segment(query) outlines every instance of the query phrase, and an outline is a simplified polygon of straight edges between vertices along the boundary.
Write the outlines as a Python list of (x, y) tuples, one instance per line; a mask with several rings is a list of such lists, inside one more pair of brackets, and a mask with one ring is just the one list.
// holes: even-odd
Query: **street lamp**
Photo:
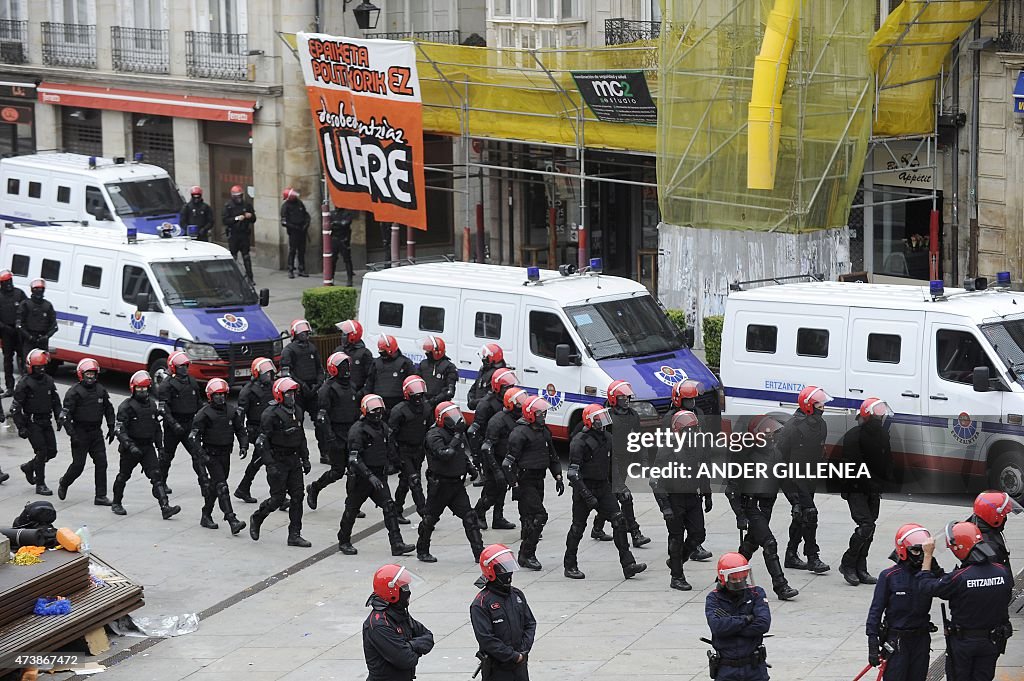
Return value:
[[(359, 29), (366, 31), (376, 29), (379, 17), (380, 9), (368, 0), (364, 0), (352, 10), (352, 11)], [(345, 7), (353, 0), (345, 0)]]

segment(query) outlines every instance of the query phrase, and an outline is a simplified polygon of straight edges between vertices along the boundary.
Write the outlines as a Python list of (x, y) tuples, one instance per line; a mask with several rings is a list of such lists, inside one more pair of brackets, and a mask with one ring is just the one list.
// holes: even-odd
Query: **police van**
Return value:
[(175, 236), (180, 235), (179, 214), (184, 203), (174, 183), (164, 169), (140, 162), (141, 154), (133, 161), (88, 156), (70, 153), (40, 153), (0, 159), (0, 221), (36, 224), (75, 223), (92, 228), (110, 228), (122, 235), (130, 228), (139, 233), (157, 234), (166, 230)]
[(419, 340), (432, 333), (444, 337), (448, 355), (460, 370), (456, 401), (465, 409), (468, 390), (478, 375), (480, 347), (491, 342), (501, 345), (506, 363), (514, 370), (522, 388), (544, 397), (552, 406), (546, 419), (555, 437), (566, 438), (581, 417), (585, 405), (604, 401), (608, 385), (619, 378), (630, 382), (636, 395), (633, 405), (648, 424), (668, 410), (672, 386), (688, 377), (701, 382), (706, 390), (699, 401), (707, 413), (719, 414), (719, 383), (709, 369), (691, 352), (693, 334), (682, 334), (643, 285), (635, 281), (601, 274), (598, 259), (582, 274), (556, 271), (456, 262), (432, 262), (368, 272), (363, 279), (359, 313), (368, 345), (373, 347), (377, 333), (395, 335), (404, 354), (417, 362), (425, 357)]
[(54, 362), (76, 362), (86, 356), (96, 358), (104, 369), (129, 372), (145, 368), (153, 374), (165, 367), (169, 353), (182, 349), (192, 360), (191, 374), (202, 381), (220, 377), (236, 383), (249, 378), (251, 360), (260, 355), (278, 359), (282, 349), (282, 338), (262, 308), (268, 304), (269, 290), (256, 291), (245, 279), (228, 251), (219, 245), (182, 238), (173, 239), (141, 234), (134, 240), (110, 230), (98, 230), (72, 226), (35, 226), (7, 223), (0, 234), (0, 268), (12, 270), (15, 285), (27, 292), (33, 279), (43, 279), (46, 284), (46, 297), (55, 307), (59, 329), (49, 343)]
[(988, 485), (1021, 497), (1024, 487), (1024, 293), (1011, 290), (1009, 273), (999, 273), (996, 286), (989, 287), (986, 279), (968, 280), (965, 288), (945, 289), (939, 281), (929, 287), (835, 282), (792, 283), (730, 292), (726, 302), (721, 354), (721, 370), (728, 416), (794, 412), (798, 392), (807, 384), (822, 387), (835, 399), (826, 406), (831, 442), (842, 436), (832, 421), (846, 416), (846, 427), (853, 427), (857, 407), (868, 397), (882, 398), (894, 412), (890, 427), (895, 463), (905, 469), (948, 473), (969, 478), (986, 477)]

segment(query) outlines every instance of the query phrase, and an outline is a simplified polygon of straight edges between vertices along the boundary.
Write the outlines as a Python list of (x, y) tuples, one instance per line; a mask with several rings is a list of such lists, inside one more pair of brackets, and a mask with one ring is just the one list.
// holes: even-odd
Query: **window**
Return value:
[(798, 356), (822, 357), (828, 357), (829, 339), (829, 332), (825, 329), (813, 329), (799, 328), (797, 334), (797, 338), (796, 351)]
[(198, 15), (197, 30), (215, 33), (240, 34), (247, 33), (247, 2), (236, 0), (199, 0), (195, 3), (199, 9)]
[(57, 202), (61, 203), (70, 204), (70, 188), (65, 186), (58, 186), (57, 193)]
[(936, 347), (937, 373), (941, 379), (957, 383), (972, 385), (974, 368), (980, 366), (988, 366), (993, 377), (997, 375), (993, 364), (977, 338), (969, 332), (943, 329), (936, 332)]
[(161, 0), (122, 0), (124, 7), (124, 25), (135, 28), (148, 29), (166, 29), (167, 23), (166, 4)]
[(196, 260), (177, 260), (166, 262), (155, 262), (151, 265), (158, 287), (163, 293), (166, 301), (171, 307), (192, 308), (200, 307), (209, 308), (254, 305), (259, 301), (254, 289), (244, 279), (235, 260), (224, 258), (207, 258)]
[(478, 338), (495, 339), (500, 339), (501, 335), (502, 316), (496, 313), (478, 312), (475, 315), (474, 335)]
[(58, 23), (79, 24), (96, 24), (96, 10), (94, 0), (51, 0), (51, 20)]
[(494, 16), (511, 16), (511, 0), (494, 0), (493, 11)]
[(41, 198), (41, 183), (39, 182), (30, 181), (28, 188), (28, 196), (31, 198)]
[(554, 19), (554, 0), (536, 0), (536, 11), (537, 9), (536, 17), (543, 19)]
[(13, 21), (23, 20), (26, 15), (24, 6), (25, 0), (0, 0), (0, 20), (15, 20)]
[(516, 38), (515, 29), (508, 27), (501, 27), (498, 31), (498, 40), (499, 44), (498, 47), (505, 48), (512, 48), (516, 47)]
[(566, 307), (566, 315), (593, 357), (598, 360), (612, 358), (649, 356), (658, 353), (673, 352), (683, 347), (683, 340), (680, 333), (651, 296), (646, 295), (603, 302)]
[(445, 310), (442, 308), (421, 306), (419, 312), (419, 329), (423, 331), (427, 331), (440, 333), (444, 331), (444, 322)]
[(41, 278), (47, 281), (55, 282), (59, 281), (60, 268), (61, 264), (60, 261), (48, 259), (42, 259), (41, 275), (40, 273)]
[(552, 49), (557, 47), (557, 34), (555, 30), (549, 29), (540, 29), (538, 32), (538, 47), (542, 49)]
[(16, 254), (12, 256), (12, 263), (11, 268), (12, 272), (15, 276), (26, 277), (28, 276), (29, 270), (30, 258), (24, 255)]
[(122, 293), (122, 298), (124, 302), (134, 306), (138, 299), (139, 294), (146, 294), (152, 299), (154, 296), (152, 286), (145, 271), (138, 266), (126, 265), (123, 270)]
[(529, 316), (530, 346), (531, 352), (537, 356), (555, 360), (555, 347), (560, 344), (566, 344), (570, 346), (570, 355), (577, 352), (575, 344), (561, 320), (556, 314), (538, 311), (531, 311)]
[(15, 178), (9, 178), (7, 184), (7, 193), (9, 194), (16, 195), (20, 193), (20, 180)]
[(382, 326), (401, 327), (403, 320), (403, 312), (404, 306), (399, 303), (387, 302), (383, 301), (379, 304), (378, 317), (378, 323)]
[(748, 325), (746, 335), (746, 351), (754, 353), (764, 353), (775, 354), (777, 346), (777, 336), (778, 332), (777, 327), (773, 326), (759, 325)]
[(100, 189), (96, 187), (90, 186), (85, 189), (85, 206), (86, 212), (101, 221), (111, 221), (113, 219), (106, 201)]
[(901, 336), (890, 334), (869, 334), (867, 344), (867, 361), (872, 362), (899, 364), (901, 356)]
[(576, 19), (581, 17), (580, 6), (579, 0), (561, 0), (561, 19)]
[(102, 277), (102, 268), (90, 265), (84, 265), (81, 284), (85, 288), (99, 289), (101, 287)]
[(523, 49), (536, 49), (536, 44), (535, 35), (533, 31), (529, 29), (521, 29), (520, 36), (520, 47)]

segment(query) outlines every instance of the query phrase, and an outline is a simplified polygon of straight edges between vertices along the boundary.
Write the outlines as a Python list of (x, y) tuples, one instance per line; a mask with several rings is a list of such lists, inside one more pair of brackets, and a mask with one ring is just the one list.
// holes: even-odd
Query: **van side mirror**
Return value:
[(571, 350), (569, 344), (558, 344), (555, 348), (555, 360), (557, 366), (577, 366), (581, 364), (581, 357), (577, 354), (571, 354)]
[(142, 292), (137, 294), (136, 301), (136, 309), (140, 312), (146, 312), (150, 311), (150, 297), (148, 293)]
[(268, 288), (264, 288), (259, 291), (259, 304), (261, 307), (265, 307), (269, 305), (269, 300), (270, 292)]
[(695, 336), (693, 327), (689, 327), (682, 331), (683, 341), (686, 348), (691, 349), (695, 346)]
[(975, 392), (987, 392), (991, 390), (991, 372), (989, 366), (980, 366), (973, 369), (973, 388)]

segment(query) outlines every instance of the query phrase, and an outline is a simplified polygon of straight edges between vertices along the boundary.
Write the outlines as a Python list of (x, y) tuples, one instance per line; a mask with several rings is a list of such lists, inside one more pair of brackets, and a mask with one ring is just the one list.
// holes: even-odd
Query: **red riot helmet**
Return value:
[(207, 398), (210, 402), (214, 402), (214, 395), (222, 394), (226, 397), (230, 389), (228, 384), (223, 378), (214, 378), (207, 383), (206, 390), (206, 394)]
[(440, 336), (434, 335), (429, 335), (421, 341), (421, 346), (426, 356), (435, 360), (440, 360), (446, 355), (446, 346), (444, 341)]
[(243, 188), (239, 185), (233, 185), (230, 189), (230, 195), (233, 197), (242, 197), (243, 193)]
[(482, 346), (479, 352), (480, 357), (482, 362), (485, 367), (490, 367), (504, 361), (503, 350), (497, 343), (487, 343)]
[(403, 380), (402, 388), (403, 398), (408, 400), (417, 395), (424, 395), (426, 392), (426, 383), (419, 375), (410, 375)]
[(328, 357), (326, 369), (329, 376), (334, 377), (340, 376), (345, 379), (351, 372), (351, 361), (349, 356), (343, 352), (335, 352)]
[(271, 359), (264, 357), (257, 357), (252, 362), (250, 366), (251, 374), (254, 379), (258, 379), (260, 375), (267, 371), (276, 372), (276, 367)]
[(300, 386), (295, 380), (286, 377), (277, 379), (274, 383), (272, 388), (272, 392), (275, 402), (279, 404), (283, 404), (287, 393), (298, 391)]
[(480, 555), (479, 563), (482, 575), (489, 582), (495, 581), (500, 574), (510, 574), (521, 569), (512, 550), (503, 544), (494, 544), (484, 548)]
[(717, 580), (720, 587), (732, 591), (740, 591), (753, 585), (751, 571), (748, 561), (742, 554), (733, 552), (722, 555), (717, 564)]
[(434, 410), (435, 423), (439, 427), (457, 428), (458, 424), (464, 421), (464, 417), (459, 407), (452, 402), (448, 401), (443, 401), (436, 406)]
[(608, 386), (607, 395), (608, 404), (613, 407), (620, 406), (628, 406), (629, 400), (635, 396), (631, 386), (627, 381), (621, 380), (615, 380)]
[(349, 320), (345, 320), (335, 325), (341, 333), (345, 335), (346, 341), (351, 344), (360, 341), (363, 335), (363, 328), (360, 322), (351, 319)]
[(877, 418), (883, 423), (894, 414), (891, 408), (881, 398), (872, 397), (863, 401), (858, 410), (857, 420), (861, 423), (865, 423), (872, 418)]
[(1021, 514), (1024, 509), (1009, 494), (1004, 492), (987, 491), (978, 495), (975, 500), (973, 506), (974, 515), (990, 527), (995, 528), (1001, 528), (1010, 514)]
[(825, 405), (834, 399), (824, 390), (816, 386), (808, 385), (802, 389), (798, 395), (797, 403), (800, 411), (807, 415), (813, 415), (817, 409), (823, 409)]
[(402, 590), (409, 590), (411, 586), (423, 582), (420, 578), (402, 566), (394, 564), (388, 564), (378, 568), (373, 577), (373, 591), (376, 596), (389, 603), (398, 603), (401, 599)]
[(511, 412), (521, 408), (524, 402), (528, 398), (528, 394), (523, 388), (511, 388), (506, 390), (502, 399), (503, 405), (506, 410)]
[(524, 421), (530, 424), (543, 425), (547, 412), (550, 408), (550, 404), (540, 396), (536, 396), (527, 400), (522, 407)]
[(974, 548), (982, 542), (983, 538), (979, 529), (973, 522), (950, 522), (945, 529), (946, 546), (961, 561), (965, 560)]
[(152, 385), (152, 379), (150, 375), (147, 371), (141, 370), (133, 374), (130, 379), (130, 390), (133, 395), (140, 389), (149, 389)]
[(609, 409), (599, 404), (589, 404), (583, 409), (582, 420), (585, 427), (596, 430), (603, 430), (609, 426), (612, 421)]
[(203, 191), (201, 187), (197, 185), (191, 187), (189, 192), (192, 197), (202, 197)]
[(517, 379), (516, 375), (511, 369), (505, 368), (500, 368), (492, 374), (490, 385), (492, 392), (502, 396), (504, 390), (515, 386)]
[(673, 416), (671, 420), (671, 428), (672, 432), (677, 433), (686, 430), (699, 427), (699, 420), (693, 412), (686, 410), (678, 410)]
[(901, 526), (897, 531), (895, 537), (895, 552), (899, 560), (907, 560), (911, 547), (919, 546), (931, 536), (930, 532), (925, 528), (917, 523), (909, 523)]
[(295, 339), (299, 334), (304, 333), (312, 334), (311, 325), (304, 319), (299, 319), (292, 322), (289, 328), (289, 332), (292, 339)]
[(683, 407), (683, 400), (695, 400), (702, 391), (702, 383), (692, 379), (687, 379), (676, 383), (673, 387), (671, 397), (671, 402), (672, 406), (678, 409)]
[(399, 347), (397, 339), (393, 335), (385, 334), (381, 334), (378, 338), (377, 344), (380, 355), (384, 357), (394, 357), (399, 351)]
[(95, 372), (97, 375), (101, 369), (96, 359), (87, 357), (79, 361), (76, 367), (76, 374), (79, 381), (84, 380), (86, 372)]

